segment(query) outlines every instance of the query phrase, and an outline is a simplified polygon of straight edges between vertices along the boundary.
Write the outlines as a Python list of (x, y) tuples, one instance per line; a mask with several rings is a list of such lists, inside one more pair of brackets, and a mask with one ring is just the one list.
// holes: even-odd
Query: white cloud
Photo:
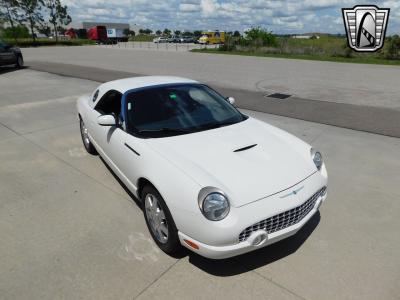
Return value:
[(181, 3), (179, 6), (179, 10), (185, 12), (198, 12), (199, 10), (199, 5), (190, 3)]
[[(362, 2), (355, 0), (288, 0), (284, 1), (276, 0), (171, 0), (88, 0), (62, 0), (63, 4), (68, 5), (75, 26), (79, 26), (80, 22), (87, 20), (113, 21), (133, 23), (154, 29), (170, 28), (175, 29), (192, 29), (215, 28), (222, 30), (241, 30), (254, 26), (261, 26), (278, 33), (319, 32), (344, 33), (344, 27), (341, 18), (341, 7), (351, 7)], [(381, 1), (377, 0), (370, 0), (369, 3), (391, 8), (388, 33), (400, 33), (400, 0)]]
[(215, 0), (201, 0), (201, 7), (202, 11), (205, 16), (211, 15), (216, 12), (217, 9), (216, 4), (214, 1)]

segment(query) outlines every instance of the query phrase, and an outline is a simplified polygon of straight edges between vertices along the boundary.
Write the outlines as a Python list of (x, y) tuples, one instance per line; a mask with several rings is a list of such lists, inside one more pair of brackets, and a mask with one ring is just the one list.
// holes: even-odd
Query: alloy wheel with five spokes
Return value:
[(160, 243), (164, 244), (168, 242), (168, 236), (169, 234), (168, 229), (168, 225), (166, 217), (164, 212), (156, 196), (151, 194), (147, 194), (145, 200), (145, 207), (147, 219), (151, 229), (153, 233), (156, 238)]
[(144, 186), (140, 193), (143, 206), (143, 212), (147, 226), (155, 242), (161, 250), (170, 255), (174, 255), (182, 249), (180, 242), (176, 225), (167, 205), (159, 192), (151, 185), (149, 184)]

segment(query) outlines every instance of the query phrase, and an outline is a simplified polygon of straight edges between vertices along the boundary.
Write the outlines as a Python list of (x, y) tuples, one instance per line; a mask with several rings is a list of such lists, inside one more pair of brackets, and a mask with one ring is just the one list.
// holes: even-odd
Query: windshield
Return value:
[(142, 90), (129, 93), (126, 98), (126, 125), (129, 133), (146, 137), (161, 137), (188, 133), (210, 129), (233, 124), (243, 121), (247, 118), (243, 115), (225, 99), (213, 90), (206, 86), (198, 84), (183, 84), (179, 85), (169, 85), (161, 87)]

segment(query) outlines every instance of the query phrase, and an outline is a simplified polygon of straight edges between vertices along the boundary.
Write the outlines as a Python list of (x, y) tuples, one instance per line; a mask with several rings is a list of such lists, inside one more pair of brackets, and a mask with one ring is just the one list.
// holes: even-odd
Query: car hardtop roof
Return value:
[(190, 83), (198, 83), (197, 81), (185, 78), (180, 77), (168, 76), (143, 76), (139, 77), (135, 77), (116, 80), (105, 83), (99, 86), (99, 89), (104, 91), (112, 90), (116, 90), (123, 94), (129, 90), (138, 89), (146, 87), (169, 84)]

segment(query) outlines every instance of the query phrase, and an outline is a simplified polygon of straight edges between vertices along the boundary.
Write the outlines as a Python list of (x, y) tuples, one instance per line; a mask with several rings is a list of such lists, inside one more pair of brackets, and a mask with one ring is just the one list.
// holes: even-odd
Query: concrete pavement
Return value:
[(328, 201), (322, 206), (320, 214), (315, 216), (296, 236), (250, 254), (224, 261), (211, 261), (186, 252), (180, 257), (169, 257), (159, 250), (151, 239), (139, 207), (98, 157), (88, 155), (83, 149), (76, 118), (75, 101), (78, 94), (91, 91), (99, 83), (27, 70), (2, 73), (0, 80), (0, 194), (0, 294), (2, 299), (144, 299), (164, 298), (209, 299), (247, 299), (251, 298), (290, 299), (399, 299), (400, 262), (398, 251), (400, 244), (398, 213), (400, 209), (398, 184), (400, 180), (399, 139), (350, 130), (251, 111), (244, 112), (288, 131), (312, 144), (324, 154), (330, 180)]

